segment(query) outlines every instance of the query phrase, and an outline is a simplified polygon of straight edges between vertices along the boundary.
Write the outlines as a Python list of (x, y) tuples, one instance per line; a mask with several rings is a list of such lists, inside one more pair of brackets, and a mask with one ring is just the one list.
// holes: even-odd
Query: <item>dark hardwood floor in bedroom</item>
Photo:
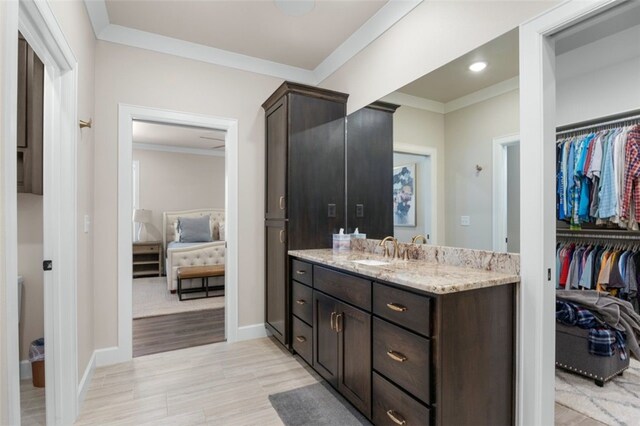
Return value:
[(133, 356), (135, 357), (224, 341), (224, 308), (206, 310), (142, 318), (133, 320)]

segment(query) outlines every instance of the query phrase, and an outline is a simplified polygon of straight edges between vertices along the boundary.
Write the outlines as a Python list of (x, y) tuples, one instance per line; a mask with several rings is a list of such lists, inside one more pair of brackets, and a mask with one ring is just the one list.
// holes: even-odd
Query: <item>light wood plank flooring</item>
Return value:
[[(78, 425), (253, 425), (282, 425), (280, 419), (268, 400), (268, 395), (309, 385), (318, 382), (321, 378), (302, 361), (292, 356), (271, 340), (266, 338), (231, 344), (225, 342), (135, 358), (130, 362), (96, 369), (95, 373), (78, 421)], [(562, 426), (601, 426), (602, 424), (556, 403), (556, 424)]]
[(197, 346), (224, 341), (224, 308), (213, 309), (143, 318), (133, 320), (133, 356), (135, 357)]
[(31, 379), (21, 381), (20, 385), (21, 421), (21, 426), (46, 426), (45, 409), (45, 388), (37, 388), (33, 386)]

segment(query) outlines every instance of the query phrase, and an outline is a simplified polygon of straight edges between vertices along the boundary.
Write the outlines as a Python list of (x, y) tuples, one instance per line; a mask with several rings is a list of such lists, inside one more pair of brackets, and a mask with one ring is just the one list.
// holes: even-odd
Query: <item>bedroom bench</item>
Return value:
[[(208, 265), (206, 266), (185, 266), (177, 268), (177, 290), (180, 301), (187, 300), (191, 300), (210, 297), (215, 295), (209, 295), (209, 290), (224, 289), (224, 285), (220, 286), (209, 286), (209, 278), (214, 277), (225, 276), (225, 265)], [(197, 279), (199, 278), (202, 280), (202, 286), (185, 289), (182, 288), (182, 279)], [(183, 299), (183, 294), (197, 292), (201, 292), (205, 291), (205, 296), (197, 297), (190, 297), (186, 299)]]

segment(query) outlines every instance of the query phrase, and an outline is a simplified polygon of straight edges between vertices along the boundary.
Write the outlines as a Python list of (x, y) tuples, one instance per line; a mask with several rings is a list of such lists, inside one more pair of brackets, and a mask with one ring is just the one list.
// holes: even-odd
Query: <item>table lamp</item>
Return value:
[(151, 210), (141, 209), (135, 209), (133, 215), (133, 222), (140, 224), (136, 238), (136, 242), (142, 242), (147, 241), (147, 235), (146, 224), (151, 222), (152, 214)]

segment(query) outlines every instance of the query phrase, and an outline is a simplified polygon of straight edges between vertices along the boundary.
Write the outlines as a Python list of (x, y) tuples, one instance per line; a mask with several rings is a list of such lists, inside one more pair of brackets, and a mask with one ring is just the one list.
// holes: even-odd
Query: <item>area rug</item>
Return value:
[(631, 358), (630, 367), (624, 371), (623, 376), (618, 376), (605, 384), (604, 387), (598, 387), (594, 382), (576, 374), (570, 373), (556, 368), (556, 402), (564, 405), (587, 416), (609, 425), (640, 425), (640, 362)]
[(307, 386), (280, 393), (269, 395), (270, 402), (286, 426), (351, 426), (372, 425), (369, 421), (332, 388), (325, 381)]
[(149, 278), (138, 278), (133, 280), (133, 319), (143, 318), (164, 315), (186, 312), (190, 312), (220, 308), (225, 306), (224, 290), (219, 290), (214, 293), (220, 296), (193, 300), (179, 301), (177, 294), (171, 294), (167, 289), (166, 277), (151, 277)]

